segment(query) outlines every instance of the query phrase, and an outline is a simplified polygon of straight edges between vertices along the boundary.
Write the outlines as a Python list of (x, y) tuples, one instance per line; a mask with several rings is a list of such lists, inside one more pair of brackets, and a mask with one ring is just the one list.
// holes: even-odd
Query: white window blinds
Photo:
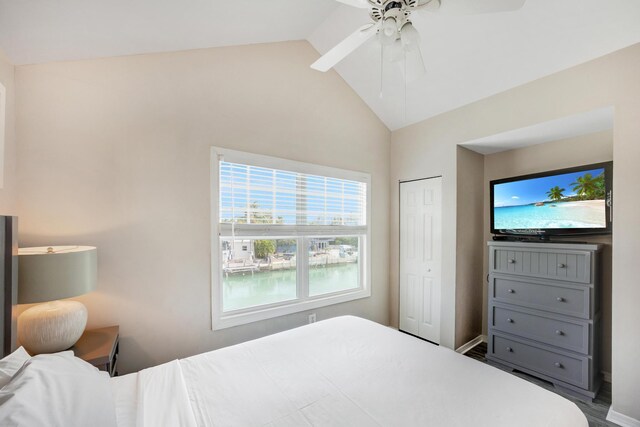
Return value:
[(220, 161), (219, 168), (220, 189), (219, 212), (220, 223), (249, 224), (273, 224), (287, 226), (297, 225), (332, 226), (350, 226), (361, 227), (366, 225), (367, 184), (364, 182), (288, 171), (228, 162)]

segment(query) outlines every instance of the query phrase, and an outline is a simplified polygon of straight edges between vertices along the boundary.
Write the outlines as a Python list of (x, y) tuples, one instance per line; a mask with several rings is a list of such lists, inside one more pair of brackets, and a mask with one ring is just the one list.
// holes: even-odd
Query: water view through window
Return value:
[[(236, 239), (222, 240), (223, 272), (223, 312), (294, 300), (298, 297), (296, 293), (297, 265), (297, 239)], [(359, 252), (359, 237), (324, 237), (309, 239), (308, 255), (309, 265), (309, 296), (316, 296), (358, 288), (360, 283)]]
[(358, 266), (359, 250), (359, 239), (355, 237), (329, 237), (320, 239), (311, 239), (309, 247), (309, 296), (315, 296), (359, 287), (359, 270)]
[(214, 147), (212, 168), (218, 179), (214, 181), (212, 198), (217, 205), (213, 211), (217, 225), (212, 249), (217, 265), (213, 275), (213, 328), (220, 329), (368, 297), (371, 293), (369, 278), (369, 200), (370, 174), (256, 155)]

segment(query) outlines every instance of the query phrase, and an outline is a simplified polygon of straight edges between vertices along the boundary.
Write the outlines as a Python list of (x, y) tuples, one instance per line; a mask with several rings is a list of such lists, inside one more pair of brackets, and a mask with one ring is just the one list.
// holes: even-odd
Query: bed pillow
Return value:
[(4, 387), (5, 385), (9, 383), (12, 378), (24, 364), (31, 357), (26, 351), (23, 347), (19, 347), (17, 350), (0, 360), (0, 388)]
[(39, 426), (62, 427), (75, 426), (116, 427), (115, 408), (109, 382), (109, 376), (81, 359), (74, 357), (72, 350), (59, 353), (35, 356), (29, 359), (6, 386), (0, 390), (0, 426)]

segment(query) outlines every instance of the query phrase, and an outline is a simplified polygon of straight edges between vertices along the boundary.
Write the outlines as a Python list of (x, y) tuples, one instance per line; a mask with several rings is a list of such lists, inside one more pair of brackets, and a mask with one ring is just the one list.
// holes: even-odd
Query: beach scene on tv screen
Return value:
[(498, 184), (494, 186), (494, 228), (498, 230), (595, 228), (606, 228), (605, 180), (604, 168)]

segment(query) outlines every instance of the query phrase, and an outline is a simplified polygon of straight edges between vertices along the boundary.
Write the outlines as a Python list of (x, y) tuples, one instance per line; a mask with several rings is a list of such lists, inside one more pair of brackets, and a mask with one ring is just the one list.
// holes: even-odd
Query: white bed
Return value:
[(113, 393), (119, 427), (198, 426), (515, 426), (588, 426), (587, 420), (575, 404), (555, 394), (495, 368), (372, 322), (346, 315), (234, 346), (176, 361), (110, 380)]

